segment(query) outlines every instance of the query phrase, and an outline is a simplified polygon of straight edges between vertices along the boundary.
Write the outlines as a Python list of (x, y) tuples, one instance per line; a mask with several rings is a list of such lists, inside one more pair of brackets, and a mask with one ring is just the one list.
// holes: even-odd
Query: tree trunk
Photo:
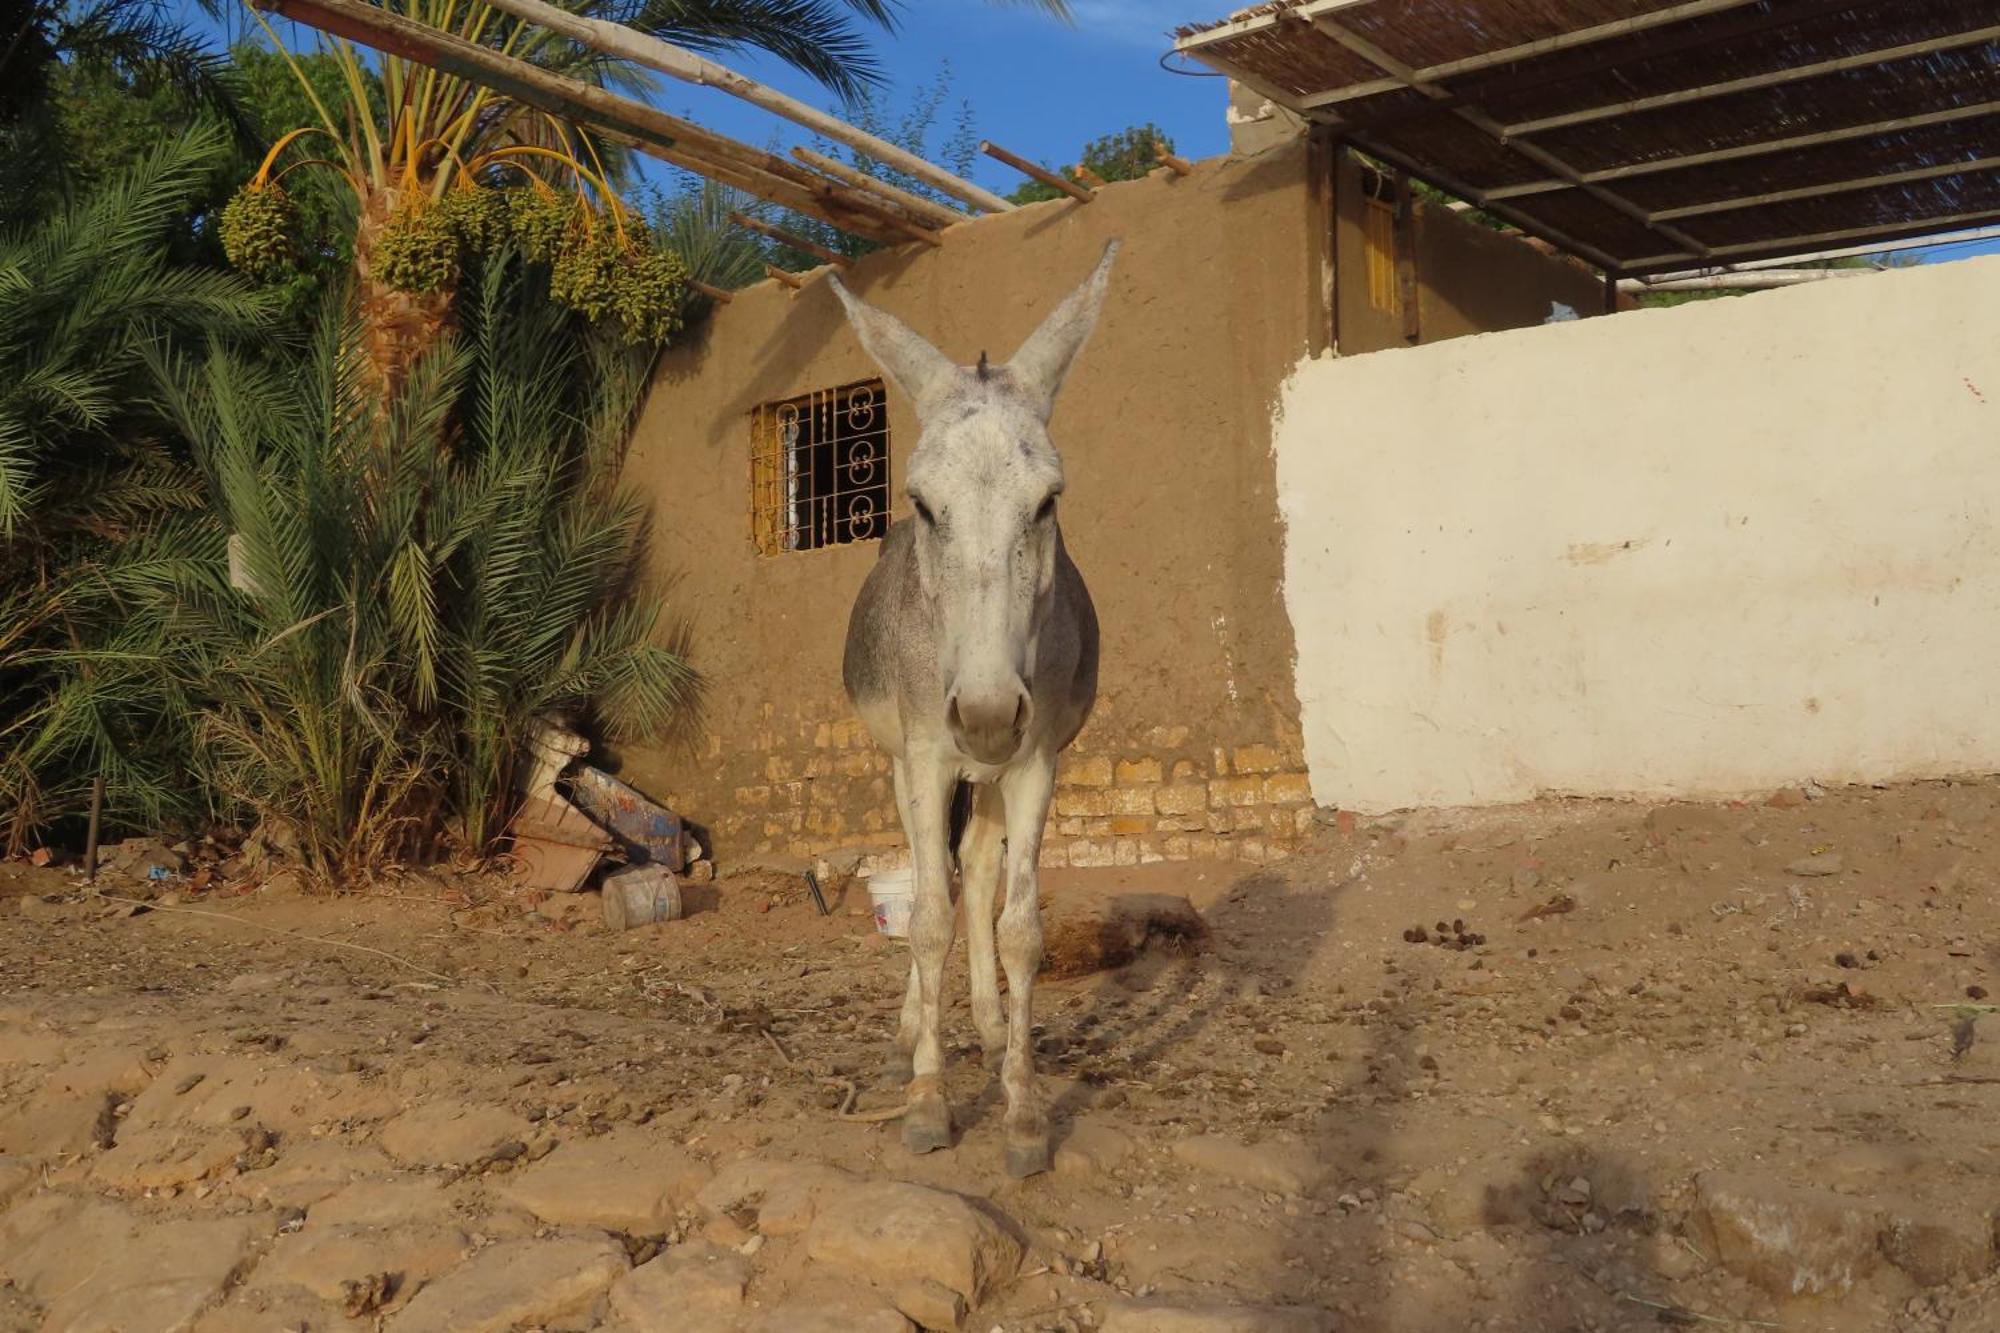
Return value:
[(394, 288), (376, 276), (375, 250), (399, 203), (399, 191), (394, 187), (372, 191), (363, 199), (355, 242), (355, 262), (369, 386), (376, 401), (385, 406), (405, 385), (411, 367), (456, 328), (454, 284), (436, 292), (413, 293)]

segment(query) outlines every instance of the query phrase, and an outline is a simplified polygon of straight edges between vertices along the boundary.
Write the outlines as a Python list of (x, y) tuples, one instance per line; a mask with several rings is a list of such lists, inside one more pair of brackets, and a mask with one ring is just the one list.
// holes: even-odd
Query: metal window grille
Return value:
[(752, 514), (754, 539), (761, 554), (770, 555), (880, 538), (888, 525), (888, 425), (882, 380), (873, 379), (762, 405), (752, 412)]

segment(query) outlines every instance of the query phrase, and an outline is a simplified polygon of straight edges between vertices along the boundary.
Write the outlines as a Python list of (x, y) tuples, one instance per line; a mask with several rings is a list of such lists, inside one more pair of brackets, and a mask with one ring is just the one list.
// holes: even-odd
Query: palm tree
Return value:
[[(169, 264), (166, 243), (222, 154), (224, 137), (212, 128), (163, 145), (122, 178), (26, 230), (0, 237), (0, 820), (0, 841), (15, 851), (44, 814), (72, 808), (91, 774), (106, 776), (115, 803), (154, 812), (175, 799), (175, 788), (143, 761), (136, 739), (152, 733), (119, 698), (119, 657), (105, 632), (122, 624), (109, 570), (122, 550), (195, 503), (194, 477), (161, 439), (158, 419), (146, 410), (147, 356), (160, 337), (223, 338), (247, 334), (264, 326), (272, 301), (233, 275)], [(76, 671), (78, 654), (101, 654), (95, 669)]]

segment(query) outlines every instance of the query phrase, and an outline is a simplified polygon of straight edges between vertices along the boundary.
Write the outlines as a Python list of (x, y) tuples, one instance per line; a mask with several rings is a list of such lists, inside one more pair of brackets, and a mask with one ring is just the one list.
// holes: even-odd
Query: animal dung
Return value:
[(1404, 931), (1402, 936), (1405, 942), (1416, 944), (1434, 944), (1440, 947), (1457, 951), (1478, 947), (1486, 943), (1486, 938), (1483, 934), (1467, 930), (1463, 918), (1456, 918), (1449, 922), (1437, 921), (1434, 935), (1420, 923)]

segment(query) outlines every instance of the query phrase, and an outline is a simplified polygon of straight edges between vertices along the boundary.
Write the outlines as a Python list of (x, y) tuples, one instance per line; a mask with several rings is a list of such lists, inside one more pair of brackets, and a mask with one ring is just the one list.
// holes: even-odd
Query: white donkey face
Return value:
[(1056, 506), (1064, 484), (1061, 461), (1046, 429), (1055, 398), (1072, 362), (1096, 323), (1117, 246), (1113, 241), (1088, 279), (1057, 308), (1004, 366), (959, 367), (900, 321), (856, 299), (830, 277), (865, 348), (914, 404), (924, 430), (907, 469), (907, 493), (917, 517), (916, 552), (921, 583), (939, 610), (940, 664), (946, 684), (946, 725), (962, 753), (985, 764), (1003, 764), (1017, 753), (1031, 718), (1037, 632), (1052, 590), (1058, 545)]

